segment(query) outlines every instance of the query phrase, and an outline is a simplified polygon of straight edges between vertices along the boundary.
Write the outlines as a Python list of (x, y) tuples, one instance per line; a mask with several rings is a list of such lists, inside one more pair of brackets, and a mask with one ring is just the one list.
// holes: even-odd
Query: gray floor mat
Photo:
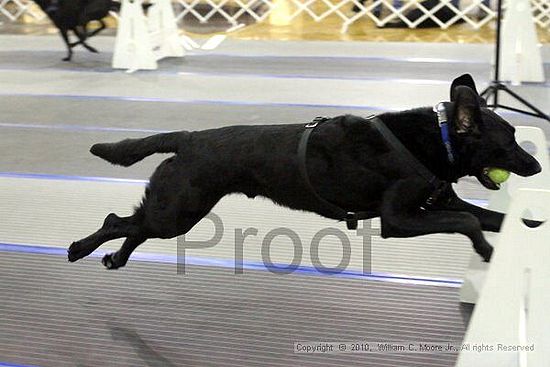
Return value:
[(3, 297), (0, 307), (0, 360), (11, 363), (32, 364), (43, 367), (80, 366), (368, 366), (453, 366), (456, 354), (355, 354), (309, 355), (293, 353), (293, 343), (299, 342), (333, 341), (412, 342), (461, 342), (464, 333), (467, 311), (460, 308), (456, 288), (416, 286), (362, 280), (300, 275), (279, 275), (258, 271), (247, 271), (238, 277), (229, 269), (202, 267), (187, 267), (187, 275), (178, 275), (174, 265), (132, 262), (125, 270), (105, 271), (96, 261), (88, 260), (70, 265), (60, 256), (1, 252), (0, 257), (0, 287)]

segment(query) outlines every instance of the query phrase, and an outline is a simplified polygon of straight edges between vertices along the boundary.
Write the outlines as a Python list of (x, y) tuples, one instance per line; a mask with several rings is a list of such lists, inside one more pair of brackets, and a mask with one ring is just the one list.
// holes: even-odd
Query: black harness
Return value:
[[(313, 121), (305, 125), (305, 129), (301, 137), (298, 148), (298, 155), (299, 169), (302, 177), (311, 194), (325, 207), (327, 211), (331, 212), (337, 217), (346, 221), (347, 228), (351, 230), (356, 229), (358, 224), (358, 220), (370, 219), (378, 215), (377, 213), (364, 211), (360, 212), (350, 212), (331, 202), (321, 197), (314, 187), (311, 183), (307, 169), (307, 147), (310, 136), (314, 129), (319, 125), (330, 119), (326, 117), (316, 117)], [(420, 163), (386, 126), (381, 119), (373, 115), (366, 118), (378, 131), (392, 149), (399, 153), (404, 163), (411, 167), (429, 184), (432, 189), (432, 193), (426, 202), (426, 207), (436, 202), (446, 187), (447, 183), (441, 180), (431, 173), (424, 165)]]

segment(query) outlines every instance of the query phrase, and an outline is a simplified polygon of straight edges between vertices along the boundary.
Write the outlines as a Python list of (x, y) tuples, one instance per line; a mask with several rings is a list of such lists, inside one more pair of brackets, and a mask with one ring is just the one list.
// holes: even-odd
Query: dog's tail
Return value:
[(90, 150), (91, 153), (113, 164), (119, 165), (127, 167), (155, 153), (177, 153), (180, 146), (184, 146), (190, 132), (181, 131), (183, 132), (177, 132), (163, 133), (139, 139), (126, 139), (116, 143), (101, 143), (93, 145)]

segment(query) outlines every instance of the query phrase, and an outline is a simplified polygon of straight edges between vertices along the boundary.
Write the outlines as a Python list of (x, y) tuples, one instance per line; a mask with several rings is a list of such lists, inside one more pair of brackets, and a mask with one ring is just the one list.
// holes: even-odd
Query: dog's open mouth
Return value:
[(492, 181), (492, 180), (489, 176), (489, 167), (486, 167), (476, 176), (482, 185), (488, 189), (493, 190), (499, 190), (500, 188), (500, 184), (498, 184)]

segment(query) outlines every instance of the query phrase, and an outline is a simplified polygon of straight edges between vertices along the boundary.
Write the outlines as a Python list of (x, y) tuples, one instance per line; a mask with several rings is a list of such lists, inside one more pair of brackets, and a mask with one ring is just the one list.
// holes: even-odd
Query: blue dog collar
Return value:
[(447, 152), (448, 161), (452, 164), (455, 162), (455, 159), (450, 139), (448, 118), (446, 109), (444, 101), (434, 106), (433, 111), (436, 113), (443, 143)]

